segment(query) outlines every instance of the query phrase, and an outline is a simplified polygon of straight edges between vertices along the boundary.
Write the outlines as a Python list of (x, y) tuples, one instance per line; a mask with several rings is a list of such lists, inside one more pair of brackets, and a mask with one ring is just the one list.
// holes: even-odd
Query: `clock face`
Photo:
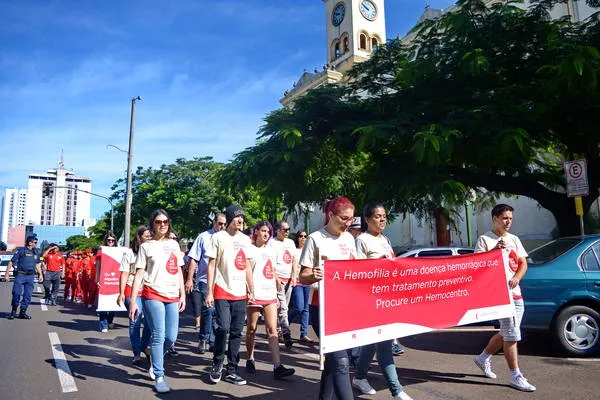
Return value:
[(344, 3), (340, 3), (335, 6), (335, 7), (332, 14), (332, 22), (334, 26), (336, 26), (340, 25), (344, 18), (345, 14), (345, 7)]
[(372, 21), (376, 19), (377, 15), (377, 9), (373, 2), (369, 0), (362, 0), (359, 6), (360, 12), (363, 16), (365, 18), (368, 20)]

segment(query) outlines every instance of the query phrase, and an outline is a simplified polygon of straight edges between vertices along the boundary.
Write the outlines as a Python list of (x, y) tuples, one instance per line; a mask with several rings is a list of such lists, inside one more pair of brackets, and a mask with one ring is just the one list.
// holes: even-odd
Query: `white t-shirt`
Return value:
[(180, 282), (179, 272), (184, 264), (183, 256), (180, 248), (177, 242), (171, 239), (165, 240), (151, 240), (146, 242), (141, 245), (135, 263), (136, 270), (141, 268), (145, 269), (143, 281), (144, 288), (143, 295), (146, 298), (159, 298), (155, 295), (170, 299), (179, 299), (180, 291)]
[(387, 237), (381, 234), (378, 236), (374, 236), (367, 232), (362, 232), (356, 239), (357, 258), (362, 259), (389, 258), (394, 258), (395, 255), (389, 240)]
[(253, 253), (251, 241), (246, 235), (239, 231), (233, 236), (229, 234), (225, 229), (212, 235), (211, 240), (211, 244), (207, 250), (207, 256), (212, 259), (215, 259), (215, 279), (213, 292), (214, 299), (235, 300), (247, 300), (246, 273), (247, 261), (251, 259)]
[(266, 246), (260, 248), (256, 247), (254, 249), (253, 259), (250, 261), (253, 269), (253, 279), (255, 303), (261, 305), (270, 304), (277, 301), (277, 289), (275, 275), (275, 254), (273, 248)]
[[(518, 268), (520, 258), (526, 258), (528, 255), (523, 246), (519, 238), (515, 235), (507, 233), (501, 237), (506, 245), (505, 251), (507, 251), (509, 262), (505, 269), (507, 281), (509, 281), (514, 275)], [(494, 233), (489, 231), (478, 238), (475, 248), (475, 252), (482, 252), (489, 251), (495, 248), (500, 238)], [(519, 284), (511, 290), (514, 299), (522, 299), (522, 294)]]
[(276, 254), (276, 260), (275, 271), (277, 275), (282, 281), (286, 282), (290, 280), (291, 276), (293, 261), (296, 248), (295, 244), (290, 238), (284, 238), (282, 242), (275, 238), (271, 238), (268, 243), (268, 246), (275, 250)]
[[(320, 258), (325, 257), (330, 260), (341, 260), (356, 259), (356, 250), (355, 241), (353, 237), (350, 233), (345, 231), (339, 236), (335, 236), (331, 234), (324, 228), (323, 228), (309, 235), (301, 253), (299, 264), (304, 268), (313, 268), (318, 266)], [(313, 285), (311, 291), (311, 305), (318, 305), (317, 287)]]
[(136, 270), (135, 267), (136, 256), (133, 252), (131, 248), (128, 248), (124, 253), (121, 262), (119, 270), (121, 272), (128, 272), (128, 278), (126, 284), (128, 286), (132, 286)]

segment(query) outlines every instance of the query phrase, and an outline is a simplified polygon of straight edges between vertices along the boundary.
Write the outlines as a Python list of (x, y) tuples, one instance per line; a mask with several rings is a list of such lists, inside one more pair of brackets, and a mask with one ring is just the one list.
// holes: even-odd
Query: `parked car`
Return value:
[(415, 249), (396, 255), (399, 257), (427, 257), (450, 256), (468, 254), (474, 253), (474, 248), (451, 246), (441, 246), (439, 247), (432, 247)]
[[(7, 266), (10, 260), (10, 258), (1, 258), (0, 261), (0, 280), (4, 280), (5, 273), (7, 268)], [(9, 275), (10, 275), (9, 278), (13, 276), (13, 272), (11, 271)]]
[(527, 273), (520, 283), (525, 301), (525, 312), (522, 324), (523, 329), (548, 330), (558, 348), (565, 354), (571, 356), (589, 356), (599, 353), (600, 349), (600, 235), (559, 238), (529, 252)]

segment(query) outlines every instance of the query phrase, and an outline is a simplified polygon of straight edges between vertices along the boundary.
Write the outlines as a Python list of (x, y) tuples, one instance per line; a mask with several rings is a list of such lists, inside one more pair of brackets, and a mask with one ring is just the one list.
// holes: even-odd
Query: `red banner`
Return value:
[(504, 264), (507, 260), (501, 250), (451, 257), (353, 260), (336, 261), (324, 260), (324, 278), (320, 285), (321, 351), (325, 353), (439, 329), (512, 316), (514, 310), (506, 279)]
[(118, 306), (116, 301), (119, 295), (120, 263), (127, 248), (123, 247), (114, 247), (102, 246), (100, 251), (101, 253), (99, 257), (100, 261), (99, 280), (98, 305), (97, 311), (125, 311), (125, 306)]

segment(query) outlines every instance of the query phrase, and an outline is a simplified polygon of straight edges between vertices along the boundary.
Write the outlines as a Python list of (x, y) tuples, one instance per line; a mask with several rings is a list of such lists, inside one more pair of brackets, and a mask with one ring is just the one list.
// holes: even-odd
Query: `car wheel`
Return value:
[(562, 351), (568, 355), (575, 356), (589, 356), (597, 353), (600, 348), (600, 314), (593, 309), (585, 306), (570, 306), (561, 311), (557, 318), (553, 329), (553, 333), (558, 344)]

